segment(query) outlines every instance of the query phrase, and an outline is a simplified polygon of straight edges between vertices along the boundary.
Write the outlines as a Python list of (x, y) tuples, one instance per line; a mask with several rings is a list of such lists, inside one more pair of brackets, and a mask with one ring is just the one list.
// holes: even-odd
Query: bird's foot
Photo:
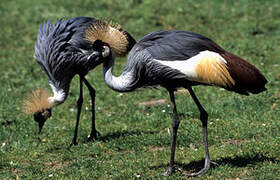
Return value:
[(42, 142), (42, 140), (39, 135), (37, 138), (39, 142)]
[(208, 171), (209, 167), (205, 167), (198, 172), (189, 174), (185, 173), (182, 174), (188, 177), (193, 177), (206, 173)]
[(68, 149), (70, 149), (74, 144), (74, 146), (79, 144), (77, 142), (76, 140), (73, 140), (71, 144), (69, 145)]
[(101, 133), (96, 130), (95, 130), (91, 132), (88, 138), (88, 141), (94, 141), (98, 139), (101, 135)]
[(163, 176), (168, 176), (175, 172), (175, 169), (173, 165), (173, 167), (169, 166), (166, 172), (162, 173)]
[(218, 165), (218, 163), (211, 161), (207, 161), (209, 162), (205, 164), (204, 168), (199, 171), (199, 172), (189, 174), (185, 173), (182, 174), (188, 177), (193, 177), (204, 174), (205, 173), (209, 170), (210, 166), (210, 164), (212, 164), (216, 166)]
[(210, 161), (210, 164), (213, 164), (214, 166), (218, 166), (219, 164), (213, 161)]

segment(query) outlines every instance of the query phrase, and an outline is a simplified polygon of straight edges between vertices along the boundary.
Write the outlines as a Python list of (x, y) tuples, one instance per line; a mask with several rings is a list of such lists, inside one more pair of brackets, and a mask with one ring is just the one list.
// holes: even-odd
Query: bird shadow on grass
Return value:
[[(154, 134), (158, 132), (154, 131), (129, 131), (123, 130), (125, 131), (121, 131), (110, 133), (109, 133), (103, 136), (102, 134), (97, 140), (98, 141), (107, 142), (114, 139), (117, 139), (130, 136), (139, 136), (145, 134)], [(84, 143), (90, 142), (87, 140), (88, 139), (84, 140)], [(92, 142), (94, 142), (93, 140)]]
[[(222, 158), (216, 161), (215, 160), (213, 161), (219, 165), (211, 165), (211, 169), (216, 168), (223, 165), (228, 165), (234, 167), (238, 167), (240, 168), (245, 167), (250, 164), (250, 165), (254, 165), (258, 163), (264, 162), (268, 161), (266, 162), (280, 163), (275, 158), (265, 157), (267, 156), (256, 154), (258, 155), (256, 155), (252, 157), (245, 156), (227, 157)], [(182, 171), (187, 171), (188, 173), (197, 172), (203, 168), (204, 166), (204, 159), (197, 161), (193, 161), (187, 164), (183, 163), (175, 163), (176, 170)], [(168, 165), (169, 164), (164, 164), (166, 165), (153, 166), (149, 168), (152, 169), (157, 169), (166, 167), (167, 169)]]
[(3, 126), (8, 126), (14, 123), (16, 123), (16, 120), (7, 120), (3, 121), (0, 121), (0, 124)]

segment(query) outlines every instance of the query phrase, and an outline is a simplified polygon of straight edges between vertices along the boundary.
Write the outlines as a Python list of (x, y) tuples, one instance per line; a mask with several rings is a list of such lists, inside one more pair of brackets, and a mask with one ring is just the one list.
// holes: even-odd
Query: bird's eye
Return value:
[(105, 57), (109, 56), (110, 52), (110, 48), (107, 46), (103, 46), (102, 56), (105, 58)]
[(50, 117), (51, 115), (51, 110), (50, 109), (46, 109), (42, 114), (42, 116), (46, 119)]

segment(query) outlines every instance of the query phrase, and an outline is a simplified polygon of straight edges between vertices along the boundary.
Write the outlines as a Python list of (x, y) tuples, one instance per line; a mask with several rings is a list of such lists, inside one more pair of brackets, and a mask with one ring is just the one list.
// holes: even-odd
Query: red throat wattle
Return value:
[(108, 65), (109, 61), (108, 59), (104, 59), (103, 63), (103, 67), (106, 67)]

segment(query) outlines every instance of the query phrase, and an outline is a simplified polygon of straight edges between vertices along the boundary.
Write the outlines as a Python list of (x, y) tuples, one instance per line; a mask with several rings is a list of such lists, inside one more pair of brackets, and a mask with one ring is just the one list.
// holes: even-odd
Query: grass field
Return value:
[[(261, 70), (268, 80), (267, 91), (258, 95), (242, 96), (214, 87), (195, 87), (194, 91), (209, 114), (209, 141), (211, 158), (220, 165), (210, 168), (208, 173), (194, 179), (280, 179), (280, 60), (280, 4), (278, 0), (211, 1), (195, 0), (167, 0), (163, 1), (135, 0), (103, 0), (95, 1), (85, 0), (65, 1), (51, 0), (47, 1), (27, 0), (0, 0), (0, 69), (1, 73), (0, 84), (0, 179), (138, 179), (185, 179), (181, 172), (189, 173), (201, 169), (204, 162), (204, 151), (202, 137), (202, 130), (198, 111), (188, 93), (176, 94), (177, 106), (181, 121), (176, 154), (176, 173), (169, 177), (160, 176), (167, 168), (169, 160), (172, 113), (169, 103), (150, 107), (137, 106), (142, 102), (160, 99), (168, 99), (168, 93), (163, 89), (149, 89), (123, 94), (112, 91), (103, 82), (101, 67), (97, 67), (86, 77), (97, 90), (96, 105), (97, 128), (102, 134), (100, 140), (93, 142), (85, 142), (91, 128), (90, 97), (86, 90), (78, 137), (78, 145), (68, 149), (73, 136), (76, 112), (76, 102), (79, 92), (77, 76), (72, 82), (69, 96), (65, 103), (53, 109), (53, 117), (46, 122), (41, 136), (42, 142), (37, 139), (37, 126), (32, 117), (24, 115), (21, 111), (21, 103), (24, 94), (33, 89), (40, 88), (50, 88), (45, 74), (33, 58), (34, 47), (39, 25), (49, 19), (53, 21), (63, 17), (86, 16), (112, 20), (120, 24), (138, 40), (146, 34), (154, 30), (169, 29), (191, 30), (209, 37), (229, 51), (242, 57), (252, 63)], [(125, 65), (125, 58), (117, 60), (114, 74), (119, 75)]]

